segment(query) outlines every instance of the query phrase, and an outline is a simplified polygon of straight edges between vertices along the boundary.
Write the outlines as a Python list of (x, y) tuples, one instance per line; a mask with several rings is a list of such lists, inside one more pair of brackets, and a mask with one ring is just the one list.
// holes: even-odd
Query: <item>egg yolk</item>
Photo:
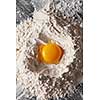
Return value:
[(63, 54), (63, 49), (61, 47), (54, 43), (49, 43), (45, 45), (40, 45), (39, 48), (39, 52), (38, 57), (40, 61), (48, 64), (55, 64), (59, 63), (60, 60)]

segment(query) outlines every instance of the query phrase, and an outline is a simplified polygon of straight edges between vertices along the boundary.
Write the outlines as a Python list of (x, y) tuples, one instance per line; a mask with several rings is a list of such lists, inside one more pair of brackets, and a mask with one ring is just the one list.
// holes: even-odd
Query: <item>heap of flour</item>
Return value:
[[(73, 82), (73, 80), (70, 82), (62, 77), (62, 76), (64, 73), (68, 73), (70, 70), (68, 66), (72, 63), (75, 58), (75, 53), (74, 46), (75, 44), (70, 35), (66, 26), (62, 28), (56, 22), (56, 20), (54, 16), (48, 14), (45, 10), (47, 7), (46, 8), (41, 10), (38, 12), (34, 14), (33, 19), (28, 19), (18, 25), (17, 24), (16, 33), (16, 69), (17, 67), (16, 77), (17, 83), (21, 84), (24, 89), (24, 91), (26, 91), (28, 90), (31, 96), (37, 96), (37, 100), (48, 100), (48, 98), (55, 97), (61, 97), (65, 96), (66, 93), (70, 93), (72, 90), (72, 86), (71, 82)], [(38, 62), (36, 58), (37, 50), (37, 41), (34, 40), (37, 39), (47, 42), (50, 40), (57, 43), (58, 44), (64, 49), (64, 54), (59, 64), (42, 64)]]

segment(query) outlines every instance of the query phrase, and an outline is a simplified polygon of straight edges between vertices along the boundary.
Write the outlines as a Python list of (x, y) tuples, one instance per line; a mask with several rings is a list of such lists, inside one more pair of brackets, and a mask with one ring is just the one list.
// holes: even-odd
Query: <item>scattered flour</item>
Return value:
[[(33, 19), (28, 19), (18, 25), (17, 24), (16, 33), (16, 70), (17, 68), (16, 77), (17, 83), (20, 83), (24, 88), (24, 89), (29, 91), (31, 96), (37, 96), (37, 100), (48, 100), (51, 96), (54, 97), (62, 96), (62, 98), (65, 94), (65, 93), (64, 89), (67, 92), (71, 91), (71, 84), (69, 81), (65, 80), (62, 78), (62, 74), (69, 72), (69, 68), (68, 65), (70, 65), (73, 61), (75, 58), (75, 53), (74, 46), (75, 44), (70, 35), (68, 32), (67, 27), (63, 28), (58, 25), (57, 24), (55, 19), (53, 16), (49, 16), (44, 9), (43, 9), (38, 12), (34, 14)], [(61, 46), (64, 50), (64, 54), (59, 64), (55, 65), (56, 64), (47, 65), (49, 64), (42, 64), (38, 62), (35, 56), (36, 56), (37, 50), (37, 41), (33, 40), (35, 39), (39, 39), (45, 42), (46, 42), (49, 40), (51, 40), (55, 42)], [(62, 86), (60, 85), (63, 81), (65, 82)], [(66, 89), (67, 87), (67, 91)]]

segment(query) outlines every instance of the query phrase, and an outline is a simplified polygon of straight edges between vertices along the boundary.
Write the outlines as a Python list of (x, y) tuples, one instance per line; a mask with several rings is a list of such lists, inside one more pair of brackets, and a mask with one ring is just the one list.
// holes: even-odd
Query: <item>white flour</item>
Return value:
[[(21, 84), (24, 88), (24, 89), (29, 91), (31, 96), (37, 96), (37, 100), (47, 100), (47, 98), (51, 97), (51, 94), (54, 97), (60, 96), (64, 96), (65, 95), (65, 91), (62, 90), (62, 87), (66, 89), (67, 87), (68, 91), (71, 91), (71, 83), (66, 80), (65, 82), (66, 84), (62, 86), (56, 87), (56, 86), (61, 83), (57, 79), (62, 78), (62, 81), (64, 80), (62, 77), (62, 74), (70, 71), (69, 70), (68, 64), (69, 66), (73, 61), (75, 57), (75, 55), (74, 57), (76, 51), (74, 50), (74, 46), (75, 44), (70, 35), (70, 33), (68, 33), (68, 31), (66, 27), (63, 28), (58, 25), (57, 24), (55, 19), (53, 16), (49, 16), (44, 10), (42, 10), (40, 11), (34, 15), (33, 20), (32, 19), (28, 19), (17, 26), (16, 31), (16, 52), (17, 50), (16, 57), (16, 64), (17, 70), (16, 74), (17, 82)], [(34, 39), (35, 38), (39, 39), (45, 42), (49, 41), (47, 40), (52, 40), (61, 46), (64, 50), (64, 54), (59, 64), (55, 65), (56, 64), (47, 65), (49, 64), (40, 64), (35, 57), (36, 53), (37, 43)], [(50, 80), (51, 78), (51, 82), (50, 84)], [(55, 90), (51, 90), (54, 88)], [(45, 79), (42, 78), (44, 77)], [(43, 80), (38, 80), (41, 79)], [(58, 81), (58, 83), (56, 82)], [(54, 87), (55, 85), (55, 88)]]

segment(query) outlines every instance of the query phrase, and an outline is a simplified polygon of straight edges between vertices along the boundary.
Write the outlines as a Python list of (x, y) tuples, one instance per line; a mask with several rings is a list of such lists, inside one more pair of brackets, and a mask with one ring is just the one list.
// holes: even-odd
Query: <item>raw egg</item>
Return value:
[(43, 45), (45, 44), (41, 44), (38, 49), (38, 60), (44, 63), (51, 64), (58, 64), (59, 63), (61, 58), (63, 54), (63, 50), (60, 46), (55, 43), (46, 43), (48, 44)]

